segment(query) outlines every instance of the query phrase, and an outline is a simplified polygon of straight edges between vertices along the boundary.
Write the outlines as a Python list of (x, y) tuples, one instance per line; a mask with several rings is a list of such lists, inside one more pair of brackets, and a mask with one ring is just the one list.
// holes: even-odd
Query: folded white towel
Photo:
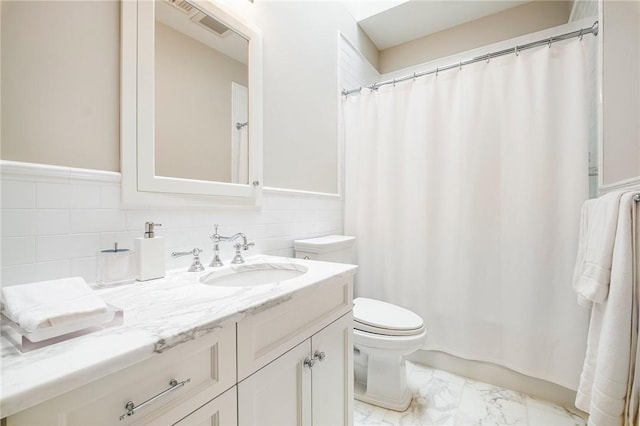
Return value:
[(623, 192), (613, 192), (599, 198), (586, 201), (583, 205), (582, 210), (578, 251), (573, 279), (573, 288), (578, 295), (578, 300), (581, 305), (588, 305), (592, 302), (601, 303), (607, 298), (611, 276), (611, 268), (614, 243), (618, 221), (618, 217), (620, 198)]
[(63, 279), (3, 287), (1, 291), (4, 314), (23, 328), (28, 331), (66, 324), (107, 312), (107, 304), (98, 296), (94, 292), (81, 277), (72, 277)]

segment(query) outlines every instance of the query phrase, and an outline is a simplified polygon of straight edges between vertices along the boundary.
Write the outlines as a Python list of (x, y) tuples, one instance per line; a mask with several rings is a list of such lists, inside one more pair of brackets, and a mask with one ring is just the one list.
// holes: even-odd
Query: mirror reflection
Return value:
[(155, 176), (220, 182), (248, 184), (248, 41), (221, 22), (193, 4), (182, 0), (155, 0)]

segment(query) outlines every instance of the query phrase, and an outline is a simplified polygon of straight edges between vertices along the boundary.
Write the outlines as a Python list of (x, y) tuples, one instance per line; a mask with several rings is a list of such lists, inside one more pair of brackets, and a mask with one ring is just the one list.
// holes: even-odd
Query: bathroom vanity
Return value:
[[(244, 265), (232, 266), (196, 273), (173, 271), (164, 279), (98, 291), (107, 302), (124, 309), (124, 324), (103, 330), (22, 354), (3, 336), (1, 409), (7, 425), (57, 425), (228, 424), (352, 424), (353, 375), (352, 358), (352, 284), (356, 266), (267, 256), (254, 256)], [(282, 269), (299, 272), (292, 278), (260, 282), (260, 277), (277, 277)], [(234, 280), (237, 276), (258, 278)]]

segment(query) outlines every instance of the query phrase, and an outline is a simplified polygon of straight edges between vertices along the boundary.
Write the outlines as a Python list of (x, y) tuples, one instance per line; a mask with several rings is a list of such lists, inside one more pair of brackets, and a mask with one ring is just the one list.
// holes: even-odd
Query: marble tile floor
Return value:
[(370, 405), (356, 400), (354, 406), (354, 426), (391, 425), (446, 425), (457, 426), (480, 425), (526, 425), (531, 426), (586, 425), (585, 419), (558, 405), (529, 396), (522, 393), (465, 378), (440, 370), (436, 370), (417, 364), (407, 362), (408, 385), (414, 394), (410, 407), (402, 413)]

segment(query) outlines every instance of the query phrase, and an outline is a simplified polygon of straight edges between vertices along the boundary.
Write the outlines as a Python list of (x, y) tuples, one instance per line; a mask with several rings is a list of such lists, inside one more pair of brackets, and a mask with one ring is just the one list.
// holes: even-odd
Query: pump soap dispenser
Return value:
[(165, 247), (164, 238), (155, 236), (154, 228), (162, 225), (151, 222), (145, 222), (145, 229), (144, 238), (135, 238), (135, 250), (137, 254), (138, 261), (137, 274), (136, 279), (139, 281), (144, 281), (165, 277)]

